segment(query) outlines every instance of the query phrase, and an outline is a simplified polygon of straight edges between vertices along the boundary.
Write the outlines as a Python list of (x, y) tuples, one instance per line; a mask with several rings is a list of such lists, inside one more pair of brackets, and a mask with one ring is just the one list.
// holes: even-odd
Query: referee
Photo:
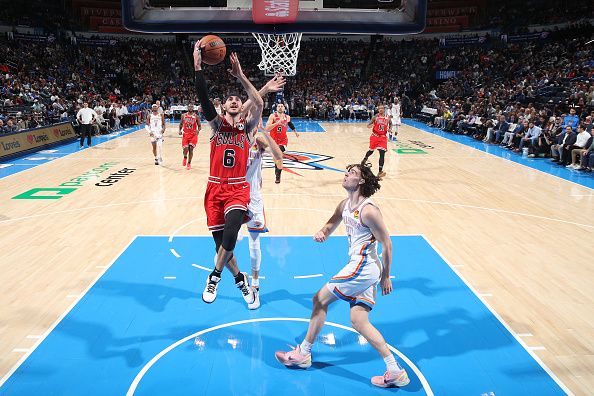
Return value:
[(88, 107), (88, 103), (83, 103), (83, 108), (80, 109), (77, 114), (77, 119), (80, 125), (80, 148), (82, 149), (84, 146), (84, 137), (87, 136), (87, 143), (88, 147), (91, 147), (92, 124), (96, 121), (97, 117), (97, 113), (92, 109)]

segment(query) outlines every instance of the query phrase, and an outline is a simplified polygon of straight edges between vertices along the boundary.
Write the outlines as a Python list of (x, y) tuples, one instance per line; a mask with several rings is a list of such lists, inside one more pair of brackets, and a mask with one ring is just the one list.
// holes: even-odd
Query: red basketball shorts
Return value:
[(190, 144), (192, 147), (196, 147), (198, 139), (198, 136), (195, 134), (186, 134), (184, 133), (182, 137), (182, 147), (188, 147)]
[(369, 150), (373, 150), (377, 149), (380, 150), (387, 151), (387, 136), (385, 135), (372, 135), (370, 138)]
[(250, 200), (250, 190), (249, 183), (245, 182), (234, 184), (217, 183), (209, 182), (205, 194), (204, 204), (207, 218), (207, 225), (210, 232), (223, 230), (225, 223), (225, 215), (230, 211), (236, 209), (246, 211)]

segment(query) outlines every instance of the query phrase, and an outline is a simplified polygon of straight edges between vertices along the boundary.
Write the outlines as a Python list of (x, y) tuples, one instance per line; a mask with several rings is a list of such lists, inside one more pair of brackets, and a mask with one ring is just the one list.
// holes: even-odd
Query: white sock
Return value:
[(305, 356), (311, 353), (311, 349), (313, 345), (313, 344), (304, 339), (300, 345), (300, 351), (302, 356)]
[(254, 287), (259, 287), (259, 278), (252, 278), (251, 286), (252, 285)]
[(397, 372), (402, 370), (402, 369), (398, 363), (397, 363), (393, 354), (391, 354), (383, 359), (386, 365), (387, 369), (387, 371), (393, 372)]

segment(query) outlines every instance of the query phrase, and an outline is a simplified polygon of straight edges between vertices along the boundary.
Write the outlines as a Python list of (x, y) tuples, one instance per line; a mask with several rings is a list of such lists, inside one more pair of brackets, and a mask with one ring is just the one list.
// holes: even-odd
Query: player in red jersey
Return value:
[(361, 163), (367, 163), (368, 158), (371, 156), (376, 148), (379, 152), (379, 172), (377, 176), (381, 179), (387, 175), (383, 170), (385, 155), (387, 148), (387, 135), (390, 125), (391, 116), (386, 116), (384, 106), (380, 105), (378, 108), (378, 114), (372, 118), (370, 122), (367, 126), (369, 128), (373, 128), (370, 138), (370, 142), (369, 149)]
[(198, 41), (194, 51), (194, 61), (196, 86), (203, 113), (212, 130), (210, 141), (210, 173), (204, 201), (208, 228), (212, 232), (217, 253), (215, 268), (207, 278), (202, 298), (207, 303), (211, 303), (216, 299), (218, 286), (225, 266), (231, 271), (246, 303), (251, 305), (255, 300), (255, 295), (248, 282), (247, 274), (239, 271), (237, 264), (232, 258), (239, 230), (245, 219), (250, 198), (250, 187), (246, 179), (249, 151), (254, 142), (254, 132), (261, 118), (263, 100), (242, 70), (237, 54), (232, 53), (230, 57), (231, 65), (230, 74), (238, 80), (246, 91), (252, 105), (250, 113), (245, 120), (241, 114), (242, 100), (236, 95), (229, 96), (223, 104), (225, 115), (218, 115), (208, 96), (208, 90), (202, 69), (201, 49), (203, 45)]
[(193, 156), (193, 151), (197, 144), (198, 139), (198, 135), (201, 129), (200, 116), (194, 112), (194, 108), (192, 104), (188, 104), (188, 112), (182, 115), (179, 126), (179, 135), (183, 133), (182, 140), (183, 157), (182, 166), (186, 166), (189, 171), (191, 168), (191, 163)]
[[(298, 139), (299, 136), (293, 123), (292, 123), (289, 115), (285, 114), (285, 108), (284, 104), (280, 103), (276, 107), (276, 111), (272, 114), (270, 116), (266, 124), (266, 131), (270, 131), (270, 135), (280, 148), (282, 152), (285, 152), (288, 143), (287, 130), (289, 126)], [(275, 183), (280, 183), (282, 169), (279, 169), (275, 164), (275, 172), (276, 178)]]

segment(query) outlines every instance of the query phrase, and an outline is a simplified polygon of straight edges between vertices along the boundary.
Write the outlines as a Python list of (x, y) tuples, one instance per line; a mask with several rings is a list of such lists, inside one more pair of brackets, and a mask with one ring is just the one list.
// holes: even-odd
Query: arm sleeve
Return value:
[(296, 129), (296, 128), (292, 122), (293, 121), (289, 121), (287, 125), (291, 128), (292, 131), (295, 131)]
[(202, 111), (207, 121), (211, 121), (218, 116), (214, 106), (208, 97), (208, 91), (205, 79), (202, 71), (195, 71), (195, 83), (200, 103), (201, 103)]

